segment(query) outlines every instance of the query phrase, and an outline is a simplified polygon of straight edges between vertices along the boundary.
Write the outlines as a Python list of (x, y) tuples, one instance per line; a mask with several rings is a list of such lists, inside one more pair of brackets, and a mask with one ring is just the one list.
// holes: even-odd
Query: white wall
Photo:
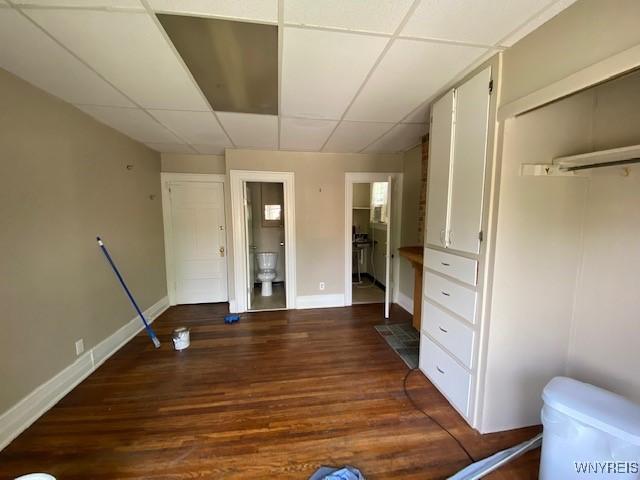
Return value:
[[(591, 128), (590, 114), (592, 106), (590, 99), (574, 97), (568, 100), (508, 121), (505, 127), (497, 227), (485, 390), (486, 394), (482, 432), (513, 428), (514, 423), (538, 424), (541, 404), (540, 396), (543, 386), (554, 376), (564, 374), (577, 271), (580, 258), (581, 214), (585, 199), (586, 183), (584, 179), (560, 177), (556, 178), (524, 177), (519, 175), (521, 163), (550, 163), (553, 157), (582, 151), (584, 138), (588, 138)], [(503, 389), (505, 383), (515, 388)]]
[(217, 174), (225, 174), (225, 159), (224, 155), (202, 155), (180, 154), (173, 154), (161, 153), (161, 168), (162, 172), (182, 173)]
[[(570, 375), (625, 395), (640, 403), (640, 337), (639, 333), (640, 323), (640, 166), (629, 167), (629, 177), (621, 175), (622, 169), (595, 172), (590, 178), (584, 213), (584, 234), (582, 260), (579, 274), (569, 358), (568, 371)], [(597, 148), (611, 148), (640, 143), (640, 73), (602, 85), (595, 90), (592, 144)]]
[(566, 77), (582, 69), (640, 43), (640, 29), (637, 24), (640, 17), (640, 3), (636, 0), (580, 0), (518, 42), (504, 53), (504, 79), (501, 103), (505, 104)]
[[(402, 155), (348, 154), (246, 150), (226, 150), (226, 165), (227, 173), (231, 170), (255, 170), (295, 172), (295, 191), (297, 264), (297, 296), (332, 295), (344, 295), (345, 248), (344, 244), (345, 172), (400, 172), (402, 168)], [(229, 255), (229, 273), (233, 276), (232, 251)], [(319, 289), (319, 282), (325, 282), (325, 291)]]

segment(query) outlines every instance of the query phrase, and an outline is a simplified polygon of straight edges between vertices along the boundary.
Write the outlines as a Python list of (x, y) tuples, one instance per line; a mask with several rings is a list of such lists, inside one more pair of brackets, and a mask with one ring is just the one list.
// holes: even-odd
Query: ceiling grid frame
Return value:
[[(135, 106), (135, 109), (139, 109), (155, 123), (168, 131), (184, 144), (188, 146), (194, 153), (198, 152), (190, 145), (178, 134), (161, 123), (144, 108), (142, 106), (96, 70), (50, 33), (25, 13), (22, 8), (11, 0), (6, 0), (9, 7), (16, 11), (45, 35), (49, 38), (89, 70), (114, 89)], [(132, 107), (110, 107), (113, 108), (134, 108)], [(86, 105), (89, 106), (102, 106), (100, 105)], [(111, 126), (109, 128), (115, 128)], [(118, 130), (120, 133), (124, 133)]]
[(393, 34), (374, 63), (364, 80), (343, 112), (338, 122), (325, 141), (321, 146), (320, 151), (323, 151), (332, 136), (340, 125), (344, 120), (347, 113), (358, 97), (374, 73), (393, 44), (398, 35), (411, 17), (419, 5), (422, 0), (414, 0), (404, 17), (395, 30)]
[[(132, 2), (122, 2), (118, 5), (110, 4), (107, 0), (90, 5), (47, 5), (34, 0), (6, 0), (6, 4), (0, 2), (0, 9), (14, 9), (84, 67), (131, 103), (134, 107), (122, 107), (83, 103), (73, 103), (78, 106), (108, 106), (112, 108), (135, 108), (141, 110), (153, 122), (176, 138), (175, 148), (185, 148), (199, 154), (198, 147), (156, 118), (148, 108), (144, 107), (76, 54), (46, 29), (28, 15), (28, 10), (71, 10), (122, 13), (142, 13), (148, 15), (165, 40), (179, 64), (215, 118), (232, 148), (238, 148), (218, 115), (206, 98), (156, 16), (161, 13), (270, 25), (276, 25), (278, 29), (278, 90), (277, 149), (281, 149), (283, 130), (283, 118), (306, 120), (328, 120), (322, 117), (287, 115), (282, 115), (283, 67), (283, 39), (284, 27), (387, 38), (388, 41), (326, 139), (318, 151), (324, 151), (341, 124), (346, 121), (347, 114), (388, 53), (394, 43), (399, 39), (436, 44), (445, 44), (489, 49), (459, 73), (434, 94), (427, 98), (401, 119), (388, 122), (392, 127), (357, 152), (364, 152), (402, 125), (427, 125), (427, 119), (421, 122), (419, 115), (439, 96), (471, 71), (533, 30), (572, 4), (576, 0), (549, 0), (541, 7), (526, 12), (530, 14), (493, 45), (458, 40), (401, 34), (424, 0), (414, 0), (393, 32), (387, 31), (372, 31), (367, 27), (359, 28), (354, 25), (339, 26), (306, 24), (285, 20), (285, 0), (277, 0), (277, 17), (274, 21), (211, 13), (170, 7), (154, 9), (151, 5), (152, 0), (138, 0), (139, 8)], [(349, 123), (370, 124), (380, 124), (380, 119), (351, 119)], [(153, 108), (157, 110), (196, 112), (200, 110), (165, 108)], [(206, 145), (213, 148), (218, 145)], [(228, 146), (219, 146), (223, 150)], [(133, 6), (123, 6), (129, 3)]]
[(147, 0), (139, 0), (143, 6), (147, 14), (152, 20), (157, 29), (158, 29), (181, 66), (205, 103), (213, 114), (220, 127), (226, 136), (230, 144), (235, 148), (236, 146), (231, 137), (220, 120), (217, 114), (200, 88), (188, 67), (178, 52), (173, 43), (164, 29), (156, 15), (149, 5)]

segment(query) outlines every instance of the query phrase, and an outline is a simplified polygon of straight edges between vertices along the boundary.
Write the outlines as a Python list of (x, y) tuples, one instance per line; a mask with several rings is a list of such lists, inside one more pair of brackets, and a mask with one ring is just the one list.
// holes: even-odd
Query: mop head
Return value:
[(240, 316), (237, 314), (230, 313), (230, 314), (225, 315), (224, 320), (225, 324), (230, 324), (238, 322), (240, 320)]

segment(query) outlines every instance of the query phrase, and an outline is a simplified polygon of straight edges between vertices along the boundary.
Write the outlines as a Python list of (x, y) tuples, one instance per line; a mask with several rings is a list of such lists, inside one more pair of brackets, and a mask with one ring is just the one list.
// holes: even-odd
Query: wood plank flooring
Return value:
[[(319, 465), (356, 465), (370, 479), (444, 479), (470, 462), (455, 442), (431, 420), (415, 410), (405, 396), (402, 385), (407, 368), (372, 327), (383, 322), (381, 305), (359, 305), (348, 308), (247, 313), (238, 324), (224, 325), (225, 304), (172, 307), (153, 324), (164, 345), (156, 351), (143, 333), (135, 338), (0, 453), (0, 479), (36, 471), (50, 472), (60, 480), (85, 479), (307, 479)], [(409, 375), (409, 390), (415, 401), (458, 437), (476, 459), (534, 436), (536, 428), (482, 436), (470, 429), (419, 371)], [(490, 479), (537, 479), (538, 452), (531, 452)], [(181, 325), (191, 329), (191, 348), (175, 353), (170, 346), (171, 331)], [(392, 321), (410, 321), (410, 317), (400, 308), (392, 309)]]

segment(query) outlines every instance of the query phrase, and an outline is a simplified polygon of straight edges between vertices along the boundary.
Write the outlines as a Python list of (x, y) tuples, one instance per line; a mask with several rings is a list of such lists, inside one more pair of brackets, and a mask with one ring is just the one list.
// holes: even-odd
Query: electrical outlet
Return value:
[(83, 353), (84, 351), (84, 343), (82, 338), (78, 340), (75, 343), (76, 354), (79, 355)]
[(324, 282), (320, 282), (319, 285), (319, 290), (323, 291), (325, 288), (325, 284)]

